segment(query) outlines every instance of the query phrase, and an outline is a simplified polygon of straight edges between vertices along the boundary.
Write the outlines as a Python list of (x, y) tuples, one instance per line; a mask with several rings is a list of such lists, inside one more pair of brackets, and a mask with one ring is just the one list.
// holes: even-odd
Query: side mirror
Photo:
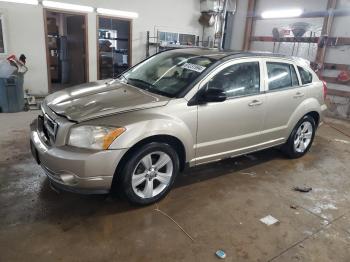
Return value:
[(201, 96), (200, 99), (201, 102), (222, 102), (226, 100), (227, 98), (226, 94), (225, 93), (222, 89), (216, 88), (209, 88), (204, 91)]

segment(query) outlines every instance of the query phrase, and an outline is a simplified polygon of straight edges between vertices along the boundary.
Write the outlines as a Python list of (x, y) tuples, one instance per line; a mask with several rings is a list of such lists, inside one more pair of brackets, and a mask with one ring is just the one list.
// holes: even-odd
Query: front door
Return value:
[(257, 59), (245, 59), (238, 61), (233, 61), (216, 70), (209, 77), (208, 81), (204, 81), (202, 88), (219, 88), (223, 90), (227, 96), (227, 100), (223, 102), (215, 102), (198, 105), (198, 125), (196, 151), (196, 164), (207, 162), (245, 153), (255, 149), (261, 144), (260, 131), (263, 124), (263, 119), (265, 108), (265, 94), (260, 91), (263, 83), (261, 62)]

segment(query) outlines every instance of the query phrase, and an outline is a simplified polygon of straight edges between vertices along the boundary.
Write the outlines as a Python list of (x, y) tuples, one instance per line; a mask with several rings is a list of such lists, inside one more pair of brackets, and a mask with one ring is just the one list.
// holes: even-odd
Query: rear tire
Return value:
[(292, 159), (301, 157), (306, 154), (309, 150), (313, 142), (315, 134), (316, 126), (314, 118), (308, 115), (306, 115), (298, 122), (289, 137), (287, 141), (282, 148), (288, 157)]
[(179, 158), (177, 153), (170, 145), (163, 143), (153, 142), (148, 144), (147, 144), (136, 150), (126, 162), (120, 174), (121, 178), (119, 188), (123, 193), (127, 200), (133, 204), (140, 205), (148, 205), (157, 202), (168, 194), (172, 187), (176, 177), (179, 172)]

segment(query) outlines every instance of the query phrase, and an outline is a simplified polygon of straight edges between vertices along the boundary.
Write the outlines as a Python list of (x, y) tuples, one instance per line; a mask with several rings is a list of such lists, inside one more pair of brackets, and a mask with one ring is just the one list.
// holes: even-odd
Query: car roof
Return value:
[(242, 51), (226, 50), (220, 50), (212, 48), (186, 48), (182, 49), (173, 49), (168, 51), (171, 52), (179, 52), (183, 53), (196, 55), (201, 56), (206, 56), (216, 60), (228, 59), (246, 57), (259, 57), (280, 58), (296, 60), (292, 58), (294, 57), (283, 55), (284, 54), (279, 54), (267, 52)]

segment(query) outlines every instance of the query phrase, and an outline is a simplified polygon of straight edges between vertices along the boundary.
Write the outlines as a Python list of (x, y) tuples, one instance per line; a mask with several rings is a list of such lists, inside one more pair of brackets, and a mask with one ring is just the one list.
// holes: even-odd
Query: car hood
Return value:
[(144, 109), (167, 105), (169, 98), (148, 92), (118, 81), (108, 81), (104, 80), (80, 85), (57, 92), (46, 97), (45, 101), (46, 105), (57, 114), (62, 115), (71, 120), (79, 122), (84, 121), (103, 116)]

